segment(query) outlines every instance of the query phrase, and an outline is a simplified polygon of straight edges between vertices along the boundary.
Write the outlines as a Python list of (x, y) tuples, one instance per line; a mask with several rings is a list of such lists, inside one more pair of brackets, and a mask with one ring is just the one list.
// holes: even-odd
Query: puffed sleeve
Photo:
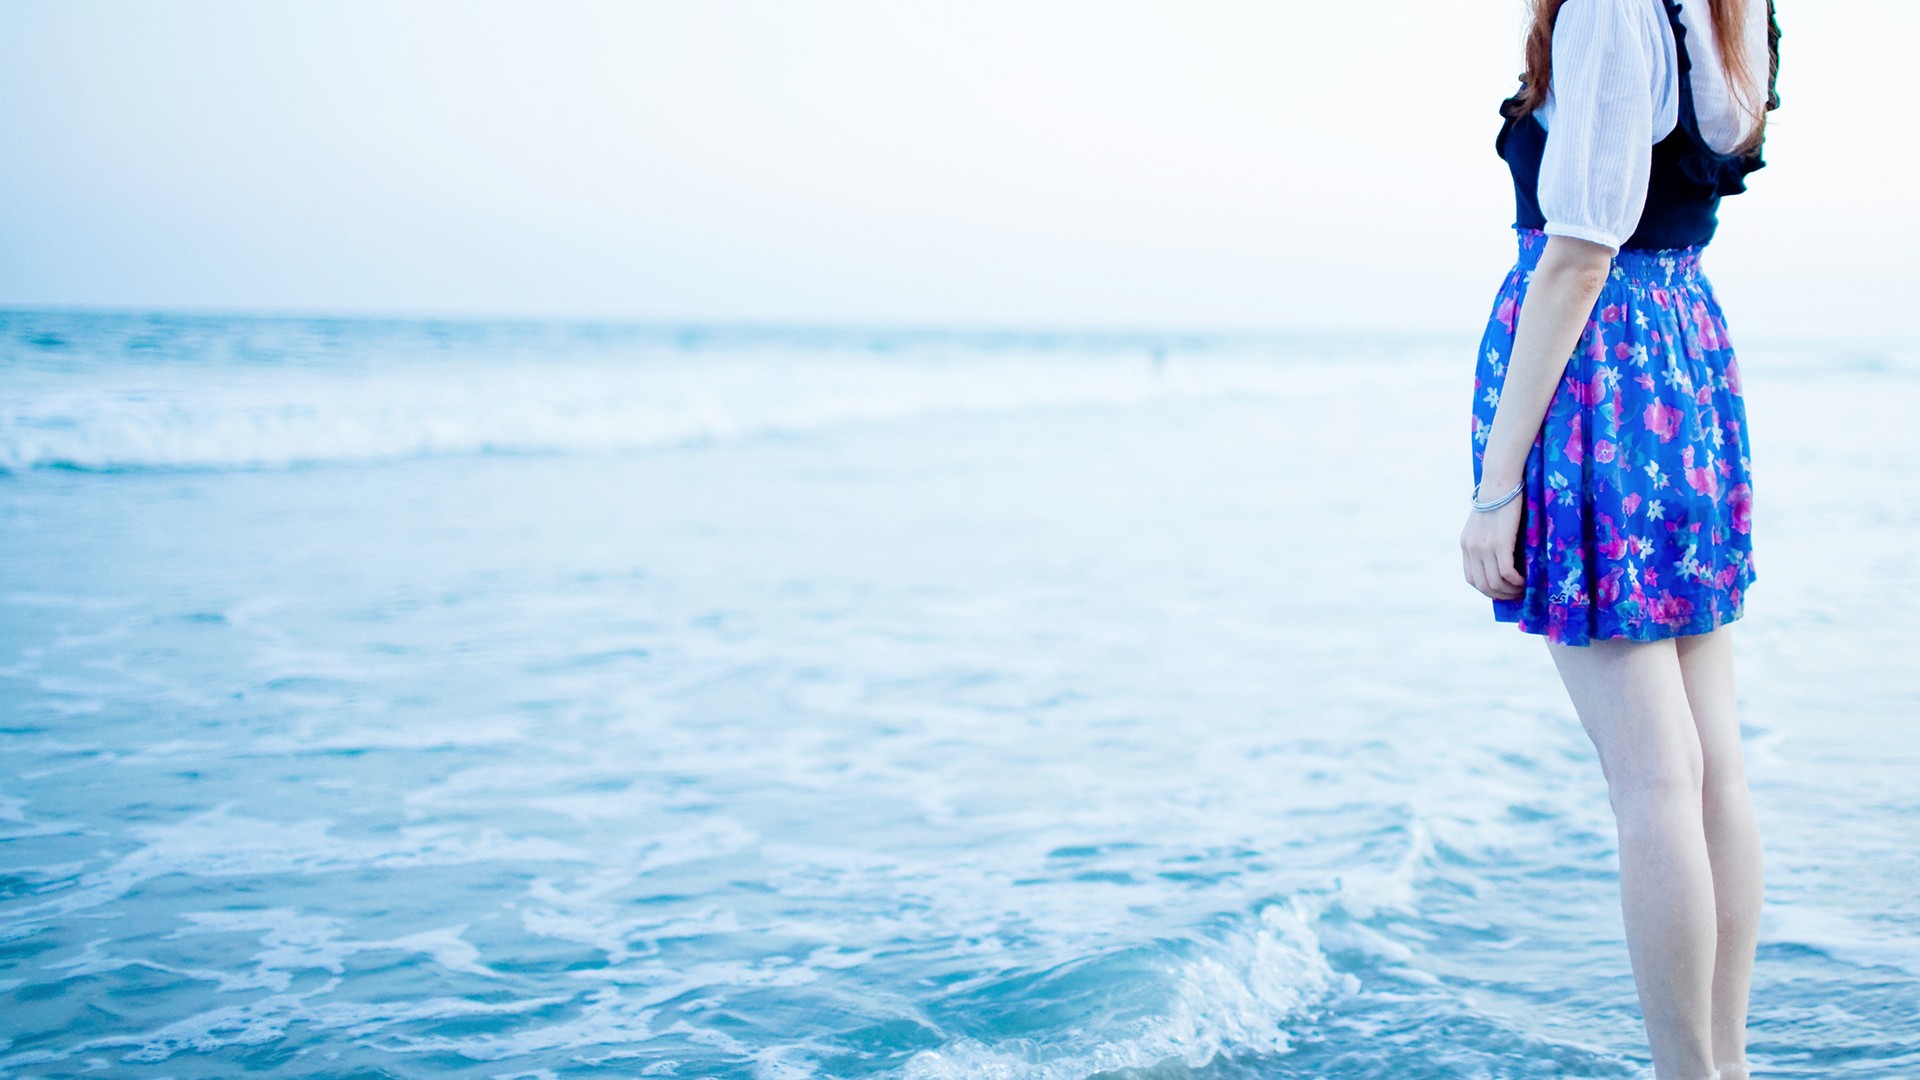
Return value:
[(1551, 89), (1553, 104), (1539, 183), (1539, 197), (1546, 233), (1583, 239), (1617, 250), (1636, 229), (1644, 207), (1651, 163), (1655, 106), (1652, 84), (1654, 53), (1646, 22), (1635, 6), (1645, 0), (1567, 0), (1560, 10), (1553, 35)]

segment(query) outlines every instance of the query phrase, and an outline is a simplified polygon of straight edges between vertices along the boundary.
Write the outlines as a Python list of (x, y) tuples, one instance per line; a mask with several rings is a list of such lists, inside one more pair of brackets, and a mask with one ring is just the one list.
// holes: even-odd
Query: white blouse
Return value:
[[(1645, 203), (1653, 145), (1673, 131), (1678, 121), (1677, 55), (1663, 0), (1565, 0), (1554, 26), (1549, 94), (1534, 115), (1550, 132), (1541, 166), (1538, 194), (1547, 232), (1603, 244), (1616, 252), (1636, 228)], [(1744, 139), (1753, 122), (1732, 94), (1719, 52), (1706, 0), (1681, 4), (1697, 112), (1703, 137), (1713, 149), (1728, 153)], [(1767, 0), (1749, 0), (1743, 32), (1748, 68), (1763, 80), (1769, 64)]]

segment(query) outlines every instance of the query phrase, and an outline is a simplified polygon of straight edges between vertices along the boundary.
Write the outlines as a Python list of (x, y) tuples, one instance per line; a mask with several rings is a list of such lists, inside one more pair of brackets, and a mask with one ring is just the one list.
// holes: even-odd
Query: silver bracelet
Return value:
[(1474, 511), (1481, 512), (1489, 512), (1499, 509), (1519, 496), (1524, 486), (1524, 478), (1508, 492), (1489, 503), (1481, 503), (1477, 497), (1478, 493), (1477, 484), (1470, 496), (1470, 503)]

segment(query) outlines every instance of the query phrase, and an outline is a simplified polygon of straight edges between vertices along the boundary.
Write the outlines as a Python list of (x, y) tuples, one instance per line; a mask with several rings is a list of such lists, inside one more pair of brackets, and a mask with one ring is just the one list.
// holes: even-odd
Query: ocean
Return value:
[[(1476, 326), (1451, 337), (943, 331), (10, 312), (0, 315), (0, 1065), (4, 1076), (955, 1078), (1593, 1078), (1650, 1076), (1619, 918), (1613, 826), (1598, 765), (1539, 640), (1497, 623), (1459, 573)], [(1920, 674), (1915, 671), (1920, 475), (1912, 466), (1920, 350), (1911, 343), (1742, 342), (1753, 450), (1756, 583), (1735, 634), (1746, 745), (1769, 873), (1750, 1029), (1757, 1077), (1920, 1076)]]

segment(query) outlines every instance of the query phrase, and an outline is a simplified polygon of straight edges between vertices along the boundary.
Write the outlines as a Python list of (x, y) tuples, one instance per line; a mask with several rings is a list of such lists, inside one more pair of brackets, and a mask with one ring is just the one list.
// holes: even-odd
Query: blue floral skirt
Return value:
[[(1707, 632), (1740, 616), (1746, 590), (1755, 578), (1750, 536), (1752, 495), (1748, 436), (1739, 371), (1717, 300), (1699, 265), (1700, 247), (1620, 252), (1550, 405), (1524, 468), (1524, 509), (1517, 546), (1527, 584), (1522, 598), (1493, 601), (1495, 619), (1567, 644), (1584, 645), (1595, 639), (1653, 640)], [(1519, 228), (1519, 257), (1497, 296), (1478, 359), (1472, 415), (1474, 478), (1477, 483), (1529, 279), (1546, 245), (1546, 235)]]

